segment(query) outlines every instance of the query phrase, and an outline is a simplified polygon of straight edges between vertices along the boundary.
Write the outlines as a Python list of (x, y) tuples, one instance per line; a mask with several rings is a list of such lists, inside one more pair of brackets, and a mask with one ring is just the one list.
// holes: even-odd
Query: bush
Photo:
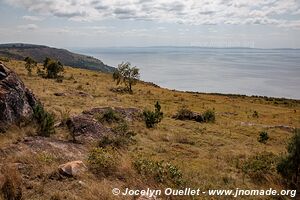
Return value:
[(37, 131), (39, 135), (44, 137), (48, 137), (55, 132), (54, 127), (54, 119), (53, 115), (45, 111), (42, 105), (38, 104), (34, 107), (34, 118), (38, 126), (38, 130)]
[(244, 162), (243, 162), (241, 167), (243, 172), (248, 175), (254, 180), (258, 182), (267, 180), (265, 179), (266, 175), (270, 174), (271, 172), (275, 171), (275, 165), (277, 161), (277, 157), (272, 153), (266, 152), (264, 152), (260, 154), (249, 158)]
[(93, 148), (89, 153), (88, 157), (88, 161), (89, 169), (95, 174), (99, 176), (103, 176), (103, 175), (107, 176), (108, 175), (112, 175), (117, 169), (119, 159), (116, 153), (116, 152), (111, 149), (107, 148)]
[(260, 132), (258, 140), (260, 143), (266, 144), (269, 138), (268, 133), (265, 131), (261, 131), (263, 132)]
[(299, 183), (300, 173), (299, 175), (300, 167), (300, 129), (296, 129), (294, 135), (290, 140), (289, 144), (287, 146), (287, 150), (288, 154), (282, 157), (280, 161), (277, 166), (277, 170), (285, 180), (287, 184), (296, 189), (300, 189)]
[(109, 122), (107, 123), (117, 122), (121, 120), (121, 118), (112, 108), (108, 108), (103, 114), (97, 117), (97, 120), (101, 122)]
[(214, 111), (210, 110), (205, 111), (202, 115), (203, 121), (206, 122), (215, 122), (215, 115)]
[(63, 64), (58, 61), (49, 58), (45, 58), (43, 66), (44, 66), (44, 70), (46, 70), (46, 76), (45, 78), (55, 79), (59, 79), (59, 78), (63, 77), (61, 74), (64, 70)]
[(156, 161), (145, 159), (138, 159), (133, 162), (135, 168), (138, 172), (140, 174), (154, 180), (159, 183), (165, 183), (171, 185), (182, 186), (183, 184), (182, 172), (175, 166), (169, 163), (165, 163), (164, 161)]
[(156, 102), (155, 107), (155, 111), (153, 112), (154, 111), (145, 110), (143, 113), (145, 123), (147, 128), (152, 128), (162, 120), (163, 116), (163, 112), (161, 112), (161, 107), (159, 103), (160, 102)]

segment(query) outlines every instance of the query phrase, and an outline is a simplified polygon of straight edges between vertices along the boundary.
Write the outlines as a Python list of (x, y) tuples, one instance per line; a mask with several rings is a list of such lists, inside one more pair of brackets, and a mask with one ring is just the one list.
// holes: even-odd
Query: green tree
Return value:
[(44, 61), (43, 67), (44, 65), (44, 70), (46, 70), (46, 78), (50, 78), (52, 79), (62, 77), (61, 73), (64, 71), (64, 68), (61, 62), (48, 58), (47, 57)]
[(28, 72), (28, 75), (31, 76), (32, 74), (32, 69), (37, 66), (37, 62), (33, 59), (31, 57), (27, 57), (23, 60), (27, 63), (25, 63), (25, 67)]
[(297, 189), (300, 189), (299, 179), (300, 169), (300, 130), (299, 128), (295, 130), (295, 134), (294, 135), (287, 146), (287, 150), (288, 154), (281, 159), (277, 166), (277, 171), (286, 179), (288, 184)]
[(113, 80), (117, 82), (117, 85), (121, 84), (119, 83), (124, 83), (129, 92), (132, 93), (132, 86), (136, 84), (137, 80), (140, 78), (139, 69), (136, 67), (131, 67), (131, 64), (128, 62), (123, 63), (119, 64), (117, 69), (113, 74)]

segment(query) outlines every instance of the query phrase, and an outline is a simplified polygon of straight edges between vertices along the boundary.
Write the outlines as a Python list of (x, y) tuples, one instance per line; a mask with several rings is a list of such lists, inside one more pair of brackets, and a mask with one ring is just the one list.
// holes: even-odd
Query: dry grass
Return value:
[[(91, 71), (66, 67), (65, 73), (67, 77), (71, 76), (75, 79), (65, 80), (61, 83), (47, 79), (43, 79), (35, 75), (28, 77), (23, 62), (12, 61), (6, 64), (14, 70), (41, 101), (49, 112), (53, 112), (58, 120), (63, 119), (67, 116), (77, 114), (89, 108), (106, 106), (135, 107), (142, 109), (148, 108), (152, 109), (155, 102), (159, 101), (165, 116), (161, 123), (154, 129), (146, 129), (144, 122), (135, 122), (130, 124), (132, 130), (136, 131), (136, 144), (132, 145), (125, 151), (120, 152), (124, 158), (119, 166), (121, 173), (99, 180), (89, 173), (76, 179), (58, 181), (41, 178), (37, 174), (49, 174), (63, 161), (54, 159), (48, 163), (36, 156), (31, 156), (27, 162), (31, 170), (27, 184), (32, 185), (24, 189), (24, 196), (31, 199), (118, 199), (110, 193), (111, 188), (120, 187), (142, 188), (147, 186), (156, 187), (165, 187), (161, 185), (154, 185), (140, 178), (131, 166), (132, 158), (141, 155), (156, 160), (165, 160), (177, 165), (183, 172), (184, 177), (191, 186), (203, 189), (228, 188), (268, 188), (272, 187), (283, 188), (276, 174), (268, 180), (272, 181), (258, 185), (242, 173), (236, 166), (238, 162), (259, 153), (264, 151), (271, 152), (277, 155), (285, 151), (286, 142), (292, 135), (289, 131), (273, 128), (267, 126), (283, 125), (294, 127), (300, 127), (300, 102), (289, 101), (285, 104), (279, 104), (260, 98), (189, 93), (173, 91), (156, 87), (143, 83), (139, 83), (133, 88), (134, 92), (132, 95), (112, 92), (111, 88), (116, 87), (110, 75)], [(181, 121), (170, 118), (184, 105), (196, 112), (201, 113), (208, 109), (214, 109), (216, 113), (216, 123), (199, 123), (192, 121)], [(24, 132), (24, 128), (12, 128), (4, 136), (0, 136), (0, 149), (24, 137)], [(257, 140), (260, 131), (267, 131), (270, 137), (268, 144), (261, 144)], [(61, 127), (53, 137), (66, 140), (69, 131)], [(254, 110), (258, 112), (259, 118), (252, 117)], [(90, 95), (84, 97), (79, 95), (80, 91)], [(55, 96), (54, 93), (64, 93), (64, 96)], [(34, 132), (33, 128), (28, 128), (27, 132)]]

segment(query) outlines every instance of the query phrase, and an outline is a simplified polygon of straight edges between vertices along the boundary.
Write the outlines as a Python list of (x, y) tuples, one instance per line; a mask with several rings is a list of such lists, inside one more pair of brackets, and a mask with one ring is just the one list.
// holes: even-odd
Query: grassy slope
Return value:
[[(153, 109), (154, 102), (160, 100), (165, 117), (156, 129), (146, 129), (142, 122), (136, 122), (130, 126), (137, 134), (137, 144), (130, 146), (129, 150), (122, 152), (124, 161), (121, 167), (128, 175), (124, 182), (113, 178), (98, 180), (91, 176), (83, 177), (84, 182), (93, 185), (79, 191), (75, 183), (71, 181), (62, 183), (51, 183), (39, 193), (34, 194), (31, 198), (49, 198), (59, 186), (65, 188), (64, 194), (70, 199), (82, 199), (83, 194), (85, 199), (118, 199), (110, 195), (110, 188), (127, 185), (145, 187), (150, 184), (138, 177), (130, 165), (131, 156), (142, 154), (154, 159), (169, 161), (178, 166), (182, 171), (189, 183), (202, 189), (229, 188), (281, 188), (277, 176), (270, 177), (270, 182), (258, 185), (236, 168), (236, 161), (241, 160), (264, 151), (272, 152), (277, 155), (285, 151), (286, 142), (292, 135), (291, 133), (277, 128), (264, 128), (260, 126), (242, 126), (241, 122), (246, 122), (264, 125), (286, 125), (294, 127), (300, 127), (300, 103), (296, 103), (284, 105), (276, 105), (259, 98), (223, 96), (218, 95), (196, 94), (172, 91), (166, 89), (158, 88), (142, 83), (137, 84), (134, 88), (134, 95), (118, 94), (110, 91), (110, 88), (115, 87), (110, 75), (86, 70), (71, 68), (66, 68), (66, 77), (73, 75), (76, 81), (72, 80), (66, 80), (62, 83), (58, 83), (52, 80), (42, 79), (36, 76), (28, 77), (23, 62), (13, 61), (6, 64), (16, 71), (25, 83), (43, 103), (48, 111), (54, 112), (59, 120), (59, 111), (69, 109), (72, 115), (93, 107), (112, 106), (147, 108)], [(208, 109), (216, 109), (216, 120), (214, 124), (175, 120), (170, 117), (184, 104), (196, 112), (202, 112)], [(257, 142), (258, 133), (263, 130), (268, 131), (271, 140), (265, 145)], [(0, 137), (0, 147), (6, 146), (17, 138)], [(81, 86), (84, 92), (91, 94), (94, 98), (88, 97), (78, 97), (75, 93)], [(68, 133), (65, 129), (58, 129), (55, 137), (65, 138)], [(67, 92), (72, 93), (74, 90), (74, 95), (57, 97), (52, 94), (58, 92)], [(259, 111), (259, 118), (252, 118), (253, 110)], [(11, 129), (11, 135), (17, 135), (20, 129)], [(49, 165), (54, 168), (63, 161)], [(99, 190), (104, 192), (101, 196)], [(40, 169), (46, 170), (45, 167)]]

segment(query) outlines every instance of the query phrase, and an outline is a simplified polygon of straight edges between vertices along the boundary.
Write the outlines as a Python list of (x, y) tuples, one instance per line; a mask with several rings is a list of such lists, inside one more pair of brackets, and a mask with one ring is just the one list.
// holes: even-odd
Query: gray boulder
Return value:
[(10, 125), (21, 123), (19, 122), (30, 120), (32, 116), (34, 106), (38, 103), (35, 97), (32, 92), (28, 89), (17, 75), (16, 73), (11, 70), (2, 63), (0, 61), (0, 131), (2, 132), (6, 130)]

